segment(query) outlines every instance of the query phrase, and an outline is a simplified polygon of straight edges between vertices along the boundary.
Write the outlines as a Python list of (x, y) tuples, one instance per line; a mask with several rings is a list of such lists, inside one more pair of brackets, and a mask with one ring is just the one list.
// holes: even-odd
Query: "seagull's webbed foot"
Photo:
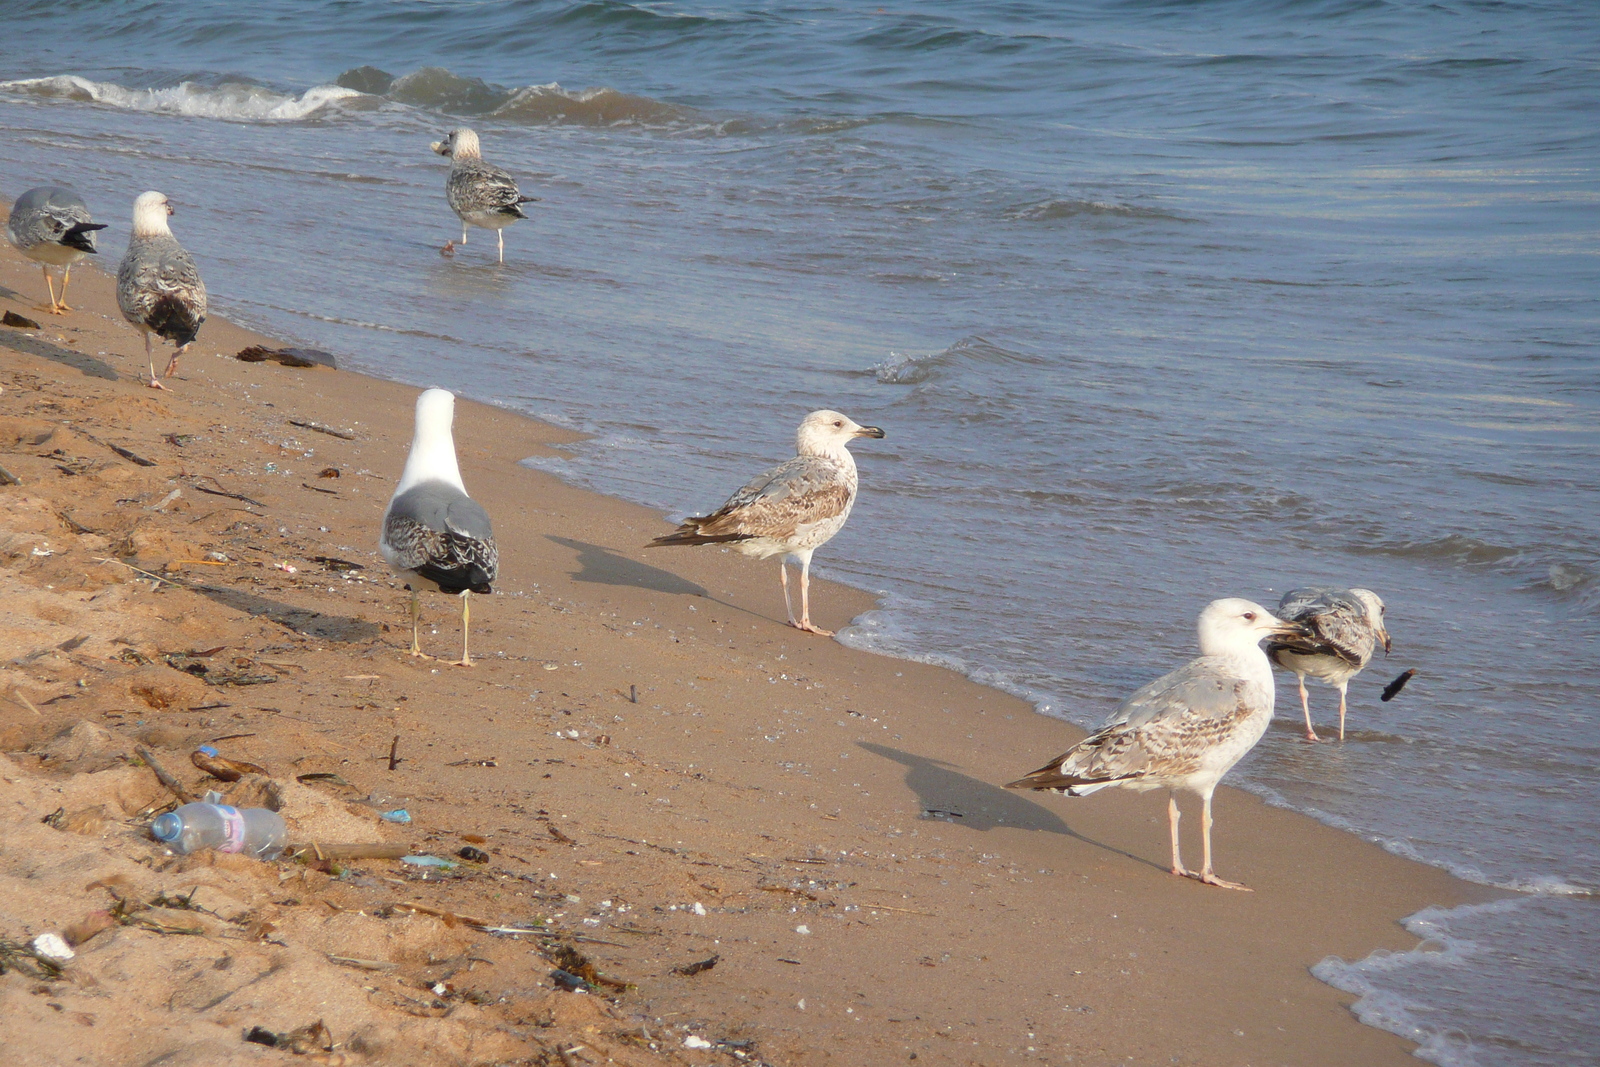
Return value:
[(454, 240), (447, 240), (440, 250), (440, 256), (447, 258), (451, 258), (455, 255), (456, 243)]
[(165, 390), (166, 387), (163, 384), (160, 379), (152, 375), (150, 379), (145, 383), (148, 388), (160, 390)]
[(1184, 871), (1184, 875), (1207, 885), (1228, 889), (1249, 892), (1253, 892), (1252, 888), (1242, 884), (1218, 878), (1211, 870), (1205, 870), (1200, 872)]
[(444, 665), (464, 667), (474, 667), (477, 663), (469, 657), (465, 657), (458, 660), (441, 661)]
[(1304, 738), (1308, 743), (1329, 743), (1332, 739), (1325, 739), (1316, 734), (1314, 731), (1308, 730)]
[(828, 637), (835, 636), (835, 631), (823, 629), (812, 624), (807, 620), (802, 620), (798, 622), (790, 622), (797, 629), (820, 636)]
[(73, 309), (64, 304), (52, 303), (48, 305), (38, 305), (37, 309), (47, 314), (62, 315)]

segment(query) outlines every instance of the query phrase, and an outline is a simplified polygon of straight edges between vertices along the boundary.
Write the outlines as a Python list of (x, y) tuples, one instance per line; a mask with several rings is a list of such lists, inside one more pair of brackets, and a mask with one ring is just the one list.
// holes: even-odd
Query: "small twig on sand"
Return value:
[(18, 477), (2, 466), (0, 466), (0, 485), (7, 485), (20, 486), (22, 483)]
[(30, 711), (33, 713), (36, 718), (42, 718), (42, 714), (38, 710), (18, 688), (13, 693), (14, 698)]
[(183, 803), (191, 803), (195, 797), (167, 770), (147, 747), (140, 745), (135, 747), (135, 754), (148, 765), (159, 781)]
[(122, 566), (159, 583), (179, 584), (171, 578), (156, 574), (131, 565), (119, 560), (108, 558), (92, 557), (97, 563), (111, 563)]
[(396, 769), (401, 761), (397, 756), (397, 752), (399, 736), (395, 735), (392, 741), (390, 751), (388, 757), (388, 770), (392, 771)]
[(198, 479), (190, 481), (191, 486), (198, 491), (211, 495), (215, 495), (237, 500), (259, 507), (266, 507), (266, 505), (249, 497), (226, 490), (214, 476), (207, 475), (205, 476), (217, 485), (219, 489), (209, 489), (199, 483)]
[(345, 440), (356, 440), (357, 436), (353, 432), (337, 429), (317, 422), (289, 419), (289, 423), (294, 426), (333, 436)]

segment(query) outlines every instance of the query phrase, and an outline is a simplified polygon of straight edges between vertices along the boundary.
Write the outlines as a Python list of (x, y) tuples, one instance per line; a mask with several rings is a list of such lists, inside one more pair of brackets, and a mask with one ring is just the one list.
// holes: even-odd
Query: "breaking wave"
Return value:
[(210, 87), (188, 81), (166, 88), (131, 89), (112, 82), (98, 82), (76, 75), (55, 76), (0, 82), (0, 90), (46, 99), (60, 99), (104, 105), (123, 109), (238, 121), (300, 121), (336, 104), (363, 95), (355, 90), (335, 85), (316, 86), (297, 96), (246, 83), (229, 82)]

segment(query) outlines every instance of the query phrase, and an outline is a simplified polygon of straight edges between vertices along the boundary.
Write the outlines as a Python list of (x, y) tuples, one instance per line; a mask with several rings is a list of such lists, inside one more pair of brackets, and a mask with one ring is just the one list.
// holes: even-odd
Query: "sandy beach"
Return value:
[[(1424, 907), (1486, 899), (1490, 892), (1224, 786), (1217, 796), (1217, 871), (1256, 890), (1223, 892), (1168, 875), (1165, 797), (1105, 793), (1077, 801), (1001, 789), (1079, 736), (1018, 700), (936, 667), (878, 657), (785, 627), (774, 567), (719, 550), (643, 550), (669, 524), (653, 512), (575, 488), (519, 463), (571, 438), (562, 431), (486, 405), (458, 401), (455, 433), (465, 485), (493, 516), (502, 564), (494, 595), (473, 599), (473, 670), (408, 657), (407, 596), (376, 554), (377, 523), (405, 458), (416, 389), (336, 370), (237, 362), (240, 348), (277, 343), (212, 317), (164, 393), (142, 386), (142, 340), (118, 315), (109, 277), (79, 268), (67, 317), (43, 315), (40, 272), (7, 247), (0, 251), (0, 308), (39, 321), (40, 329), (0, 328), (0, 467), (10, 474), (0, 515), (0, 938), (17, 942), (109, 914), (57, 977), (9, 967), (0, 979), (0, 1044), (33, 1064), (265, 1063), (289, 1053), (241, 1040), (253, 1026), (280, 1033), (323, 1021), (337, 1046), (310, 1056), (345, 1063), (1194, 1064), (1405, 1064), (1411, 1044), (1356, 1022), (1345, 997), (1307, 973), (1318, 960), (1415, 946), (1397, 920)], [(276, 786), (296, 840), (391, 842), (444, 858), (477, 841), (489, 859), (431, 872), (388, 860), (277, 862), (167, 855), (144, 829), (169, 796), (133, 750), (142, 744), (196, 793), (214, 787), (188, 760), (195, 745), (214, 739), (225, 755), (265, 766)], [(445, 657), (459, 652), (458, 602), (424, 594), (424, 648)], [(817, 582), (811, 604), (820, 625), (837, 628), (873, 605), (865, 592)], [(583, 953), (606, 983), (567, 993), (552, 976), (562, 946)], [(488, 934), (455, 917), (548, 929), (547, 938)], [(1186, 847), (1198, 857), (1198, 817), (1185, 797)], [(403, 806), (410, 824), (382, 823), (376, 813)]]

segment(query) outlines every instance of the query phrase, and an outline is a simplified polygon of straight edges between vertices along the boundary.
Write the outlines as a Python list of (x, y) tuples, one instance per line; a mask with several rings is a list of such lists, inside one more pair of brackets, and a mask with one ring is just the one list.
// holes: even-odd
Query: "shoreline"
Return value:
[[(409, 445), (413, 388), (348, 372), (236, 363), (230, 353), (267, 339), (211, 318), (165, 394), (131, 378), (143, 346), (116, 313), (107, 275), (80, 267), (74, 314), (58, 319), (33, 310), (38, 270), (6, 248), (0, 305), (42, 322), (35, 339), (6, 328), (1, 421), (89, 429), (156, 463), (146, 470), (102, 453), (71, 476), (11, 434), (0, 459), (45, 506), (12, 510), (9, 539), (49, 532), (52, 554), (7, 560), (7, 596), (40, 597), (78, 564), (99, 584), (113, 556), (181, 582), (139, 596), (173, 605), (140, 618), (143, 637), (106, 618), (66, 656), (96, 657), (109, 688), (120, 647), (165, 653), (222, 635), (255, 657), (292, 663), (255, 707), (218, 688), (142, 716), (179, 729), (252, 734), (227, 754), (275, 768), (316, 748), (357, 788), (407, 801), (410, 841), (432, 832), (437, 850), (466, 832), (495, 842), (507, 875), (441, 885), (448, 910), (506, 921), (538, 915), (603, 942), (585, 947), (601, 970), (637, 984), (612, 1009), (637, 1020), (697, 1019), (696, 1034), (750, 1041), (770, 1063), (1044, 1063), (1117, 1061), (1407, 1063), (1411, 1043), (1359, 1023), (1346, 1008), (1354, 1000), (1309, 975), (1318, 960), (1416, 946), (1399, 921), (1429, 905), (1449, 907), (1499, 895), (1228, 786), (1218, 791), (1217, 867), (1257, 891), (1234, 895), (1170, 877), (1161, 797), (1106, 794), (1079, 801), (1006, 792), (999, 785), (1064, 748), (1082, 731), (950, 670), (810, 637), (784, 626), (770, 566), (717, 550), (643, 553), (644, 542), (669, 526), (656, 512), (570, 485), (519, 461), (577, 436), (495, 406), (459, 401), (455, 433), (465, 482), (494, 518), (504, 571), (495, 595), (473, 605), (478, 669), (457, 671), (404, 657), (404, 596), (376, 558), (376, 525)], [(77, 720), (129, 733), (131, 710), (97, 698), (90, 714), (54, 653), (5, 670), (4, 692), (25, 688), (40, 717), (0, 731), (0, 752), (35, 748)], [(821, 625), (836, 626), (875, 606), (870, 593), (819, 579), (815, 604)], [(524, 950), (489, 967), (500, 989), (550, 987), (550, 966)], [(453, 600), (425, 595), (426, 648), (449, 655), (460, 634)], [(73, 534), (55, 506), (70, 497), (73, 521), (92, 532), (95, 508), (132, 525), (123, 535)], [(28, 1010), (41, 1049), (79, 1038), (56, 1013)], [(393, 772), (371, 769), (393, 734), (416, 752)], [(362, 563), (366, 582), (314, 570), (316, 555)], [(355, 443), (286, 425), (288, 417), (356, 430)], [(547, 899), (506, 906), (507, 878), (538, 886)], [(194, 488), (206, 477), (264, 506), (219, 499)], [(286, 928), (310, 905), (260, 902)], [(452, 1016), (464, 1029), (512, 1026), (460, 1008)], [(719, 965), (691, 978), (670, 969), (715, 953)], [(673, 1054), (734, 1063), (736, 1044), (691, 1054)], [(228, 721), (202, 711), (203, 696), (230, 702)], [(174, 488), (184, 492), (168, 513), (148, 511)], [(449, 1062), (495, 1062), (439, 1045)], [(653, 1063), (636, 1041), (617, 1057)], [(210, 567), (207, 553), (254, 562)], [(103, 1061), (141, 1063), (130, 1048)], [(94, 968), (100, 937), (79, 958)], [(181, 745), (165, 762), (187, 768)], [(105, 841), (137, 839), (126, 826)]]

